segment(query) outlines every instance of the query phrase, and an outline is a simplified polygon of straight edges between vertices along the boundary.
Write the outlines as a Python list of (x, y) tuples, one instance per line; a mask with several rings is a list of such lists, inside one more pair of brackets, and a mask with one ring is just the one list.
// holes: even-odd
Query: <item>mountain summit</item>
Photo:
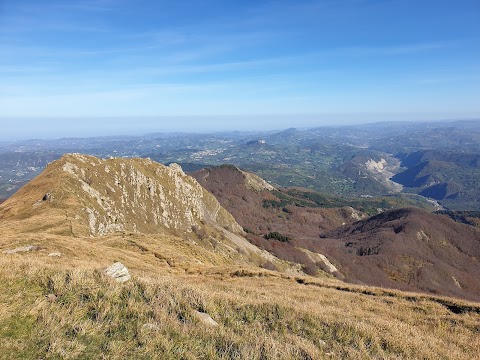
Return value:
[(217, 200), (192, 178), (184, 173), (179, 165), (173, 164), (167, 167), (148, 159), (127, 159), (121, 158), (101, 159), (91, 156), (76, 154), (68, 154), (48, 165), (44, 172), (21, 189), (0, 207), (0, 219), (9, 220), (23, 230), (78, 236), (96, 236), (119, 232), (161, 233), (177, 235), (185, 235), (206, 224), (240, 234), (244, 231), (226, 210), (221, 207)]

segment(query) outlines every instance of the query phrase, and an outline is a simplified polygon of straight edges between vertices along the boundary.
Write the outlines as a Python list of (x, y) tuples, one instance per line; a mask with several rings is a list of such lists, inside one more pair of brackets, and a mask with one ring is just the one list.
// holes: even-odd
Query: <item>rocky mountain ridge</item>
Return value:
[[(117, 232), (129, 232), (183, 234), (191, 233), (197, 227), (207, 224), (224, 228), (240, 235), (243, 231), (230, 214), (221, 207), (217, 200), (194, 180), (183, 172), (180, 166), (173, 164), (167, 167), (147, 159), (104, 159), (78, 154), (69, 154), (48, 165), (45, 171), (4, 203), (0, 209), (0, 219), (19, 220), (30, 223), (31, 229), (77, 236), (99, 236)], [(40, 224), (35, 222), (36, 216), (47, 212), (52, 215)]]

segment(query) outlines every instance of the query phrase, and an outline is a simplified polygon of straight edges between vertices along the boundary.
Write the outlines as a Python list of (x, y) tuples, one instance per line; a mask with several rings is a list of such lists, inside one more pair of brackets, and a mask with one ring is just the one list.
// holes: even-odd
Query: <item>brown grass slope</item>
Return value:
[(348, 281), (361, 282), (373, 285), (427, 292), (480, 301), (480, 231), (475, 227), (454, 222), (446, 216), (429, 213), (415, 208), (391, 210), (323, 235), (321, 248), (337, 266)]
[(205, 169), (190, 174), (204, 187), (215, 196), (218, 200), (234, 217), (241, 225), (254, 233), (262, 235), (273, 230), (298, 239), (307, 238), (316, 238), (320, 232), (334, 229), (344, 224), (358, 220), (361, 214), (349, 207), (332, 209), (310, 208), (289, 205), (285, 209), (267, 208), (263, 206), (265, 200), (279, 200), (271, 191), (272, 187), (262, 180), (268, 186), (260, 187), (253, 187), (249, 179), (253, 177), (260, 179), (256, 175), (245, 172), (231, 165), (224, 165)]
[[(22, 234), (1, 239), (1, 249), (34, 242), (44, 248), (40, 251), (12, 255), (0, 254), (0, 359), (148, 359), (152, 358), (171, 359), (365, 359), (475, 359), (480, 345), (480, 305), (451, 299), (346, 284), (334, 279), (295, 277), (251, 267), (234, 265), (221, 254), (216, 254), (195, 246), (186, 240), (171, 237), (136, 234), (117, 234), (94, 238), (77, 238), (48, 234)], [(114, 261), (122, 261), (130, 270), (133, 279), (120, 285), (103, 275), (103, 269)], [(209, 326), (198, 319), (197, 311), (209, 314), (219, 326)], [(52, 251), (62, 251), (62, 258), (53, 258), (46, 255)]]

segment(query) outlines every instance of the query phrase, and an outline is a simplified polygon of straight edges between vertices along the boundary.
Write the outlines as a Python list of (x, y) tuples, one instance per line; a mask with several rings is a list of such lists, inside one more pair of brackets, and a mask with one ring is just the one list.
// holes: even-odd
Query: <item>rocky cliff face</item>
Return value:
[(117, 232), (166, 233), (178, 235), (185, 235), (206, 224), (227, 229), (232, 232), (243, 233), (242, 229), (228, 212), (220, 206), (217, 200), (192, 178), (184, 173), (179, 165), (173, 164), (167, 167), (148, 159), (125, 159), (121, 158), (101, 159), (91, 156), (76, 154), (69, 154), (48, 165), (42, 174), (28, 184), (0, 207), (0, 220), (19, 220), (23, 222), (22, 230), (51, 232), (77, 236), (97, 236)]

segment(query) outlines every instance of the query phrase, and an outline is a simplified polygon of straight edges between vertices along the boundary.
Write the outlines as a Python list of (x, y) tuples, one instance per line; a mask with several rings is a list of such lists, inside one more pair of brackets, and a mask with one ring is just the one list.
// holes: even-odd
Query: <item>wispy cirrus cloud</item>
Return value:
[(87, 12), (96, 12), (111, 11), (120, 4), (125, 3), (123, 0), (89, 0), (67, 1), (57, 0), (55, 1), (43, 1), (42, 3), (34, 2), (10, 2), (4, 4), (4, 9), (10, 12), (14, 12), (22, 14), (35, 15), (49, 13), (53, 13), (57, 14), (59, 12), (65, 13), (82, 11)]

